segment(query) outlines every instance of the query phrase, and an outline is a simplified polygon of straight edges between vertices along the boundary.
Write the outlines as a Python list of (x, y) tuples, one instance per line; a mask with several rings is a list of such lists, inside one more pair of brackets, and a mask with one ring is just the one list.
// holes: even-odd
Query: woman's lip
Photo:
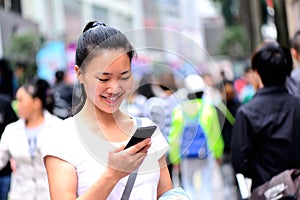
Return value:
[(118, 101), (122, 94), (119, 95), (107, 97), (104, 97), (107, 103), (112, 104), (116, 104)]

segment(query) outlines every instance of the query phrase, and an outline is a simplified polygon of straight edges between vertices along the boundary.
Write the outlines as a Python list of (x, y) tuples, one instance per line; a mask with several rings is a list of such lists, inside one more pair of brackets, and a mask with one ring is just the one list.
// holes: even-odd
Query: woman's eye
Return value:
[(129, 76), (125, 77), (122, 77), (121, 80), (127, 80), (131, 77)]
[(105, 82), (109, 80), (108, 78), (98, 78), (96, 79), (102, 82)]
[(122, 80), (127, 80), (131, 77), (131, 73), (129, 73), (125, 75), (120, 78)]

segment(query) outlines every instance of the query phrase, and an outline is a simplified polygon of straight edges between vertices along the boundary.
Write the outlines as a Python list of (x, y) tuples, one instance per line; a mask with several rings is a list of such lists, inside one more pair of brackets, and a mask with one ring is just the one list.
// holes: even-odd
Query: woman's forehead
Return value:
[(129, 70), (130, 68), (130, 59), (126, 52), (124, 51), (113, 50), (109, 51), (108, 50), (104, 51), (100, 54), (95, 55), (91, 60), (91, 61), (89, 64), (89, 66), (97, 70), (100, 70), (99, 73), (109, 73), (109, 71), (113, 70), (113, 71), (117, 70), (118, 71), (124, 71), (125, 69)]

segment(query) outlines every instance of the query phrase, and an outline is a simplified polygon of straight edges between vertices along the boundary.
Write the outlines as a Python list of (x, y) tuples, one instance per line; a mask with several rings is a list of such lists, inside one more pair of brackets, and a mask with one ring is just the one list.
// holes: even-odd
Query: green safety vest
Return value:
[(175, 108), (172, 113), (172, 119), (169, 137), (169, 141), (170, 146), (169, 155), (170, 159), (173, 164), (178, 164), (180, 161), (180, 147), (181, 135), (184, 129), (184, 116), (197, 117), (200, 110), (201, 106), (205, 106), (202, 109), (202, 113), (199, 119), (199, 121), (207, 137), (208, 146), (212, 153), (215, 158), (221, 158), (223, 154), (224, 144), (223, 138), (222, 138), (220, 126), (216, 109), (215, 107), (208, 103), (206, 103), (201, 99), (196, 99), (190, 100), (184, 102), (176, 107)]

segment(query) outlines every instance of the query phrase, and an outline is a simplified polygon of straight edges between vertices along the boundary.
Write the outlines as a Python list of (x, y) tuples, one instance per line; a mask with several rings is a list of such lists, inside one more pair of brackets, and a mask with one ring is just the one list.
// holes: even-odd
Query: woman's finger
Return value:
[(140, 151), (144, 148), (150, 145), (151, 145), (151, 139), (149, 138), (148, 138), (144, 139), (144, 140), (140, 142), (135, 145), (134, 145), (131, 147), (125, 150), (128, 152), (131, 153), (136, 153)]

